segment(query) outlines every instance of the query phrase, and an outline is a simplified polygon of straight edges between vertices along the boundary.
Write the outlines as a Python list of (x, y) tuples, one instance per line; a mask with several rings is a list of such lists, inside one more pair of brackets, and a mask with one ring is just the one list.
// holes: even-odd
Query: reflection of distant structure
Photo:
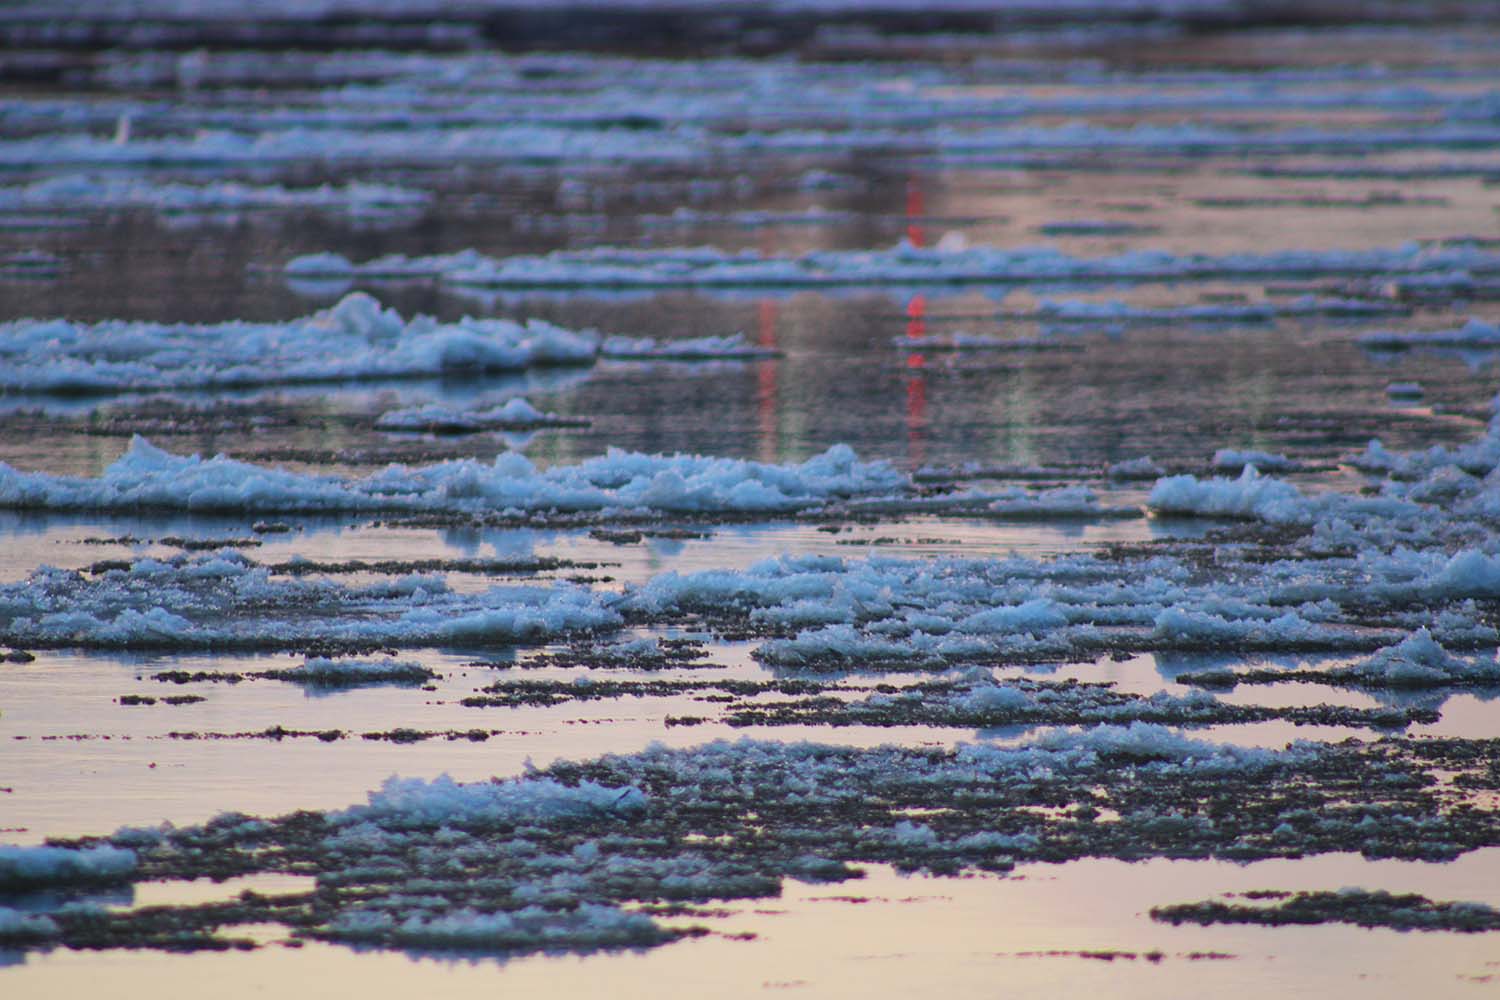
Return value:
[[(775, 357), (757, 362), (757, 410), (759, 457), (763, 462), (775, 462), (778, 458), (777, 425), (778, 361)], [(759, 302), (757, 346), (773, 351), (777, 349), (776, 327), (779, 310), (778, 302), (765, 298)]]
[[(908, 441), (908, 459), (914, 469), (925, 464), (925, 434), (927, 415), (927, 393), (924, 371), (926, 362), (925, 355), (914, 351), (907, 356), (906, 395), (906, 421)], [(924, 214), (924, 197), (918, 178), (914, 175), (908, 178), (906, 192), (907, 241), (914, 247), (925, 246), (925, 235), (921, 221)], [(924, 294), (917, 293), (907, 303), (907, 338), (920, 339), (926, 336), (925, 316), (926, 302)]]
[[(925, 464), (925, 433), (927, 418), (927, 395), (925, 375), (926, 356), (918, 351), (907, 355), (906, 394), (906, 421), (908, 440), (908, 457), (914, 468)], [(919, 293), (911, 298), (907, 306), (907, 336), (912, 339), (925, 337), (925, 319), (926, 303), (925, 296)]]
[(925, 247), (925, 236), (922, 219), (925, 214), (923, 193), (918, 178), (913, 175), (908, 177), (906, 193), (907, 240), (914, 247)]

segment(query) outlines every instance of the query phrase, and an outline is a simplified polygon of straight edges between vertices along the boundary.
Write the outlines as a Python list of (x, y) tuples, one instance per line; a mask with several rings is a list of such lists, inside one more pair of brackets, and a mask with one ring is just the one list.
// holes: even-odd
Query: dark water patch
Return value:
[(1346, 889), (1335, 892), (1288, 892), (1264, 890), (1241, 894), (1245, 898), (1270, 904), (1227, 902), (1217, 900), (1153, 907), (1150, 912), (1151, 919), (1175, 925), (1249, 924), (1280, 927), (1338, 923), (1370, 928), (1475, 933), (1500, 930), (1500, 910), (1475, 902), (1434, 901), (1415, 893), (1395, 894), (1380, 890)]
[(135, 694), (124, 694), (115, 698), (116, 703), (122, 706), (149, 706), (159, 703), (172, 706), (200, 703), (206, 700), (203, 696), (193, 695), (180, 695), (160, 697), (146, 696)]

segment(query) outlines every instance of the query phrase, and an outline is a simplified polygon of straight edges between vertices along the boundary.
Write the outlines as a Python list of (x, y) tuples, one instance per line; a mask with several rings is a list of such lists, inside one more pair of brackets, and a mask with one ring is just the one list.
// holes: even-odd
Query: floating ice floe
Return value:
[(126, 453), (96, 478), (25, 473), (0, 462), (0, 507), (99, 510), (163, 509), (248, 512), (391, 511), (485, 514), (621, 510), (713, 514), (793, 512), (859, 494), (903, 492), (910, 482), (887, 462), (862, 462), (848, 446), (838, 445), (802, 463), (782, 465), (690, 455), (650, 455), (613, 450), (575, 465), (539, 470), (522, 455), (508, 451), (489, 463), (466, 459), (421, 467), (394, 465), (365, 478), (309, 475), (249, 464), (227, 458), (171, 455), (136, 436)]
[(1390, 249), (1350, 251), (1285, 251), (1265, 254), (1185, 255), (1143, 250), (1102, 257), (1076, 257), (1053, 247), (930, 249), (903, 243), (891, 249), (864, 251), (814, 251), (799, 257), (774, 257), (751, 251), (728, 252), (712, 248), (563, 250), (540, 256), (485, 257), (474, 251), (423, 257), (392, 255), (357, 264), (335, 253), (295, 257), (285, 269), (294, 278), (362, 277), (369, 280), (430, 277), (460, 285), (503, 287), (726, 288), (764, 286), (811, 287), (876, 284), (976, 284), (1037, 281), (1192, 279), (1247, 276), (1396, 276), (1462, 268), (1478, 273), (1500, 272), (1500, 253), (1465, 245), (1427, 246), (1412, 244)]
[(1220, 449), (1213, 456), (1212, 464), (1216, 469), (1233, 471), (1242, 470), (1247, 466), (1252, 466), (1261, 471), (1291, 471), (1301, 468), (1300, 463), (1294, 461), (1281, 454), (1254, 450)]
[(582, 426), (588, 423), (586, 419), (563, 417), (553, 413), (539, 411), (525, 399), (515, 398), (495, 408), (459, 410), (436, 403), (390, 411), (381, 414), (375, 422), (376, 429), (388, 431), (422, 431), (451, 434), (470, 433), (486, 430), (518, 430), (554, 426)]
[(1002, 337), (962, 333), (892, 338), (892, 345), (902, 350), (910, 352), (1025, 351), (1081, 350), (1081, 346), (1070, 341), (1045, 337)]
[(972, 489), (929, 495), (852, 499), (846, 506), (853, 513), (939, 513), (950, 516), (989, 517), (1000, 519), (1068, 519), (1138, 518), (1144, 513), (1136, 506), (1105, 506), (1091, 488), (1079, 485), (1047, 489), (1031, 490), (1019, 487), (1008, 487), (997, 490)]
[(449, 324), (421, 314), (408, 321), (366, 294), (355, 291), (330, 308), (307, 317), (279, 323), (167, 324), (121, 321), (81, 324), (63, 320), (19, 320), (0, 324), (0, 390), (58, 393), (79, 393), (298, 383), (335, 380), (374, 379), (523, 370), (534, 366), (593, 365), (602, 354), (633, 357), (736, 358), (766, 355), (735, 337), (711, 337), (665, 342), (644, 338), (603, 338), (593, 330), (568, 330), (540, 320), (464, 319)]
[(16, 847), (0, 845), (0, 893), (23, 891), (56, 886), (121, 881), (128, 879), (137, 869), (137, 856), (132, 850), (106, 845), (82, 849), (47, 846)]
[(986, 504), (987, 511), (993, 514), (1012, 516), (1078, 517), (1123, 516), (1137, 516), (1139, 511), (1134, 508), (1108, 508), (1102, 505), (1093, 490), (1083, 486), (1070, 486), (1032, 492), (1015, 487), (1002, 491)]
[(568, 911), (532, 906), (510, 912), (485, 912), (462, 908), (437, 916), (414, 914), (405, 917), (371, 909), (342, 913), (330, 922), (323, 936), (330, 940), (353, 943), (368, 942), (398, 947), (447, 950), (524, 951), (562, 948), (577, 949), (636, 947), (659, 944), (672, 938), (651, 917), (600, 904), (583, 903)]
[(1493, 656), (1477, 659), (1455, 656), (1438, 643), (1426, 627), (1422, 627), (1398, 644), (1383, 648), (1367, 659), (1348, 669), (1347, 673), (1350, 680), (1372, 685), (1396, 687), (1440, 687), (1453, 685), (1500, 684), (1500, 664)]
[[(234, 553), (168, 561), (144, 559), (87, 576), (44, 567), (22, 583), (0, 586), (0, 635), (34, 646), (82, 646), (99, 648), (284, 649), (312, 644), (353, 647), (500, 644), (538, 641), (619, 627), (622, 618), (599, 595), (567, 583), (547, 586), (497, 586), (476, 594), (454, 594), (439, 575), (410, 575), (391, 578), (360, 588), (321, 579), (277, 576)], [(314, 660), (303, 666), (266, 675), (323, 687), (426, 678), (414, 664)]]
[(408, 321), (363, 293), (352, 293), (328, 310), (284, 323), (169, 324), (117, 321), (83, 325), (64, 320), (19, 320), (0, 325), (0, 389), (37, 392), (87, 392), (292, 383), (329, 380), (394, 378), (451, 373), (519, 370), (538, 365), (593, 364), (601, 338), (592, 331), (571, 331), (537, 320), (520, 323), (498, 319), (467, 319), (447, 324), (422, 315)]
[(1144, 456), (1112, 463), (1106, 468), (1106, 475), (1113, 480), (1154, 480), (1165, 475), (1167, 471), (1149, 456)]
[(703, 337), (669, 341), (616, 335), (605, 338), (601, 347), (601, 354), (606, 357), (627, 360), (730, 360), (765, 359), (779, 356), (779, 351), (750, 344), (741, 333)]
[(1203, 479), (1190, 475), (1170, 476), (1157, 481), (1148, 498), (1148, 509), (1159, 515), (1182, 515), (1309, 524), (1320, 518), (1338, 515), (1398, 519), (1416, 514), (1420, 509), (1411, 500), (1399, 496), (1359, 497), (1336, 493), (1307, 496), (1294, 485), (1283, 480), (1261, 475), (1254, 462), (1235, 462), (1230, 460), (1222, 468), (1244, 467), (1237, 479), (1214, 478)]
[(458, 828), (504, 824), (545, 823), (595, 817), (627, 818), (645, 808), (646, 796), (636, 787), (605, 787), (589, 781), (572, 787), (547, 779), (462, 784), (445, 775), (432, 780), (389, 778), (378, 791), (369, 794), (367, 803), (333, 814), (332, 821), (345, 829), (373, 822), (386, 829), (453, 826)]
[(412, 661), (388, 660), (338, 659), (326, 657), (314, 657), (295, 667), (272, 672), (275, 678), (316, 688), (345, 688), (387, 684), (422, 684), (436, 676), (432, 671)]
[(37, 914), (0, 906), (0, 945), (9, 945), (40, 944), (51, 940), (59, 936), (61, 932), (57, 922), (45, 914)]

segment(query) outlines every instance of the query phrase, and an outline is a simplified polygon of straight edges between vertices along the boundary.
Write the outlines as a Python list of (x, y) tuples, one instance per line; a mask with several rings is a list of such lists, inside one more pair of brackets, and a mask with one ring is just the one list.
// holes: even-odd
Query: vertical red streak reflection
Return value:
[(926, 463), (927, 386), (921, 369), (926, 360), (920, 355), (912, 355), (908, 360), (909, 372), (906, 379), (906, 414), (908, 449), (908, 457), (913, 469), (919, 468)]
[[(926, 363), (925, 354), (914, 352), (907, 355), (906, 398), (906, 422), (908, 442), (908, 457), (914, 469), (925, 464), (925, 432), (927, 420), (927, 390), (924, 371)], [(925, 324), (926, 302), (924, 294), (916, 294), (908, 302), (906, 311), (907, 317), (906, 334), (909, 339), (920, 339), (925, 337)]]
[(925, 246), (925, 234), (921, 219), (925, 214), (924, 195), (916, 175), (908, 176), (906, 191), (906, 208), (905, 212), (907, 221), (906, 237), (911, 246), (919, 248)]
[[(773, 358), (757, 362), (757, 422), (760, 461), (771, 462), (778, 461), (777, 435), (778, 359)], [(775, 301), (767, 299), (759, 301), (757, 345), (772, 350), (778, 349), (776, 327), (779, 308)]]
[(918, 339), (925, 337), (925, 324), (926, 302), (925, 295), (918, 293), (909, 300), (906, 309), (907, 322), (906, 329), (907, 338)]

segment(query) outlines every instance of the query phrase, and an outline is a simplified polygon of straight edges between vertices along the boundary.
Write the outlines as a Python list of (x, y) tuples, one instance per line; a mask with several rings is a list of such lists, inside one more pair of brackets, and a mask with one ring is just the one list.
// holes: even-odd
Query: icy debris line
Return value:
[(1157, 323), (1178, 322), (1221, 324), (1268, 323), (1282, 317), (1316, 316), (1347, 317), (1381, 316), (1404, 310), (1398, 303), (1345, 298), (1323, 298), (1304, 296), (1290, 301), (1243, 304), (1208, 304), (1161, 308), (1140, 307), (1117, 301), (1056, 300), (1044, 299), (1039, 302), (1034, 313), (1017, 316), (1067, 324)]
[[(479, 593), (455, 594), (440, 575), (406, 575), (355, 588), (326, 578), (277, 576), (239, 556), (213, 555), (162, 561), (149, 558), (87, 576), (42, 566), (23, 583), (0, 585), (0, 633), (12, 642), (104, 648), (279, 649), (315, 642), (354, 645), (417, 646), (528, 642), (617, 628), (622, 619), (600, 595), (567, 582), (546, 586), (495, 586)], [(304, 667), (268, 672), (268, 676), (325, 687), (426, 678), (416, 665), (355, 665), (314, 661)]]
[(354, 292), (331, 307), (307, 317), (279, 323), (167, 324), (121, 321), (81, 324), (59, 319), (26, 319), (0, 324), (0, 391), (79, 393), (395, 378), (518, 370), (547, 365), (591, 365), (604, 356), (711, 358), (763, 356), (736, 337), (709, 337), (670, 342), (641, 338), (605, 338), (593, 330), (568, 330), (543, 321), (467, 318), (448, 324), (422, 314), (408, 320), (364, 293)]
[(321, 163), (330, 165), (552, 162), (695, 163), (721, 156), (827, 154), (832, 151), (897, 150), (936, 155), (951, 163), (1004, 159), (1033, 163), (1036, 155), (1145, 150), (1190, 155), (1258, 152), (1269, 155), (1329, 150), (1438, 149), (1492, 145), (1500, 138), (1500, 130), (1482, 120), (1367, 129), (1293, 128), (1255, 131), (1186, 123), (1110, 127), (1082, 124), (974, 128), (936, 127), (885, 127), (859, 118), (856, 110), (847, 129), (746, 130), (732, 135), (693, 121), (662, 122), (668, 127), (651, 129), (627, 128), (599, 119), (579, 127), (561, 116), (551, 121), (471, 122), (442, 127), (424, 123), (397, 129), (361, 128), (346, 115), (343, 120), (266, 129), (275, 122), (236, 120), (237, 129), (199, 130), (192, 134), (136, 138), (129, 141), (79, 133), (0, 140), (0, 166), (80, 169), (208, 165)]
[(708, 247), (642, 250), (613, 248), (554, 252), (546, 255), (490, 258), (473, 251), (425, 257), (387, 256), (360, 263), (328, 253), (297, 257), (285, 267), (288, 277), (438, 278), (455, 284), (500, 287), (752, 287), (756, 286), (819, 287), (889, 283), (981, 284), (1037, 280), (1114, 280), (1199, 279), (1228, 276), (1316, 275), (1321, 276), (1409, 275), (1459, 268), (1487, 272), (1500, 271), (1500, 254), (1463, 245), (1428, 247), (1411, 244), (1393, 248), (1356, 251), (1285, 251), (1265, 254), (1177, 255), (1159, 251), (1134, 251), (1105, 257), (1077, 257), (1050, 246), (960, 249), (920, 248), (904, 242), (889, 249), (865, 251), (814, 251), (799, 257), (771, 257), (752, 250), (728, 252)]
[(1086, 486), (1078, 485), (1048, 489), (1031, 490), (1020, 487), (1007, 487), (994, 490), (971, 489), (926, 496), (860, 498), (849, 501), (848, 508), (854, 513), (929, 513), (1014, 519), (1080, 518), (1088, 519), (1142, 517), (1142, 511), (1136, 506), (1107, 506), (1100, 503), (1097, 494)]
[(455, 128), (410, 127), (399, 130), (306, 127), (253, 132), (201, 130), (192, 135), (139, 138), (121, 143), (109, 138), (77, 134), (0, 140), (0, 166), (46, 167), (85, 170), (113, 167), (205, 166), (251, 164), (257, 167), (303, 163), (351, 165), (360, 163), (451, 164), (458, 162), (681, 162), (701, 155), (706, 146), (701, 133), (686, 127), (668, 132), (621, 128), (575, 129), (552, 124), (519, 123)]
[(692, 455), (647, 455), (614, 449), (578, 464), (539, 470), (522, 455), (507, 451), (488, 464), (468, 459), (414, 468), (395, 464), (369, 477), (353, 479), (288, 472), (229, 459), (171, 455), (137, 436), (125, 454), (95, 479), (22, 472), (0, 462), (0, 507), (99, 510), (150, 508), (252, 512), (386, 511), (490, 513), (589, 512), (617, 509), (696, 513), (791, 512), (853, 495), (907, 490), (909, 480), (886, 462), (862, 462), (848, 446), (838, 445), (800, 464), (777, 465)]
[(26, 185), (0, 186), (0, 210), (27, 212), (71, 212), (119, 209), (145, 209), (171, 213), (218, 212), (251, 209), (318, 209), (358, 215), (421, 207), (432, 199), (428, 192), (386, 185), (353, 182), (342, 186), (324, 185), (313, 188), (290, 188), (280, 185), (254, 185), (235, 182), (204, 184), (164, 183), (134, 178), (69, 174), (39, 180)]
[(1217, 469), (1231, 471), (1241, 471), (1248, 466), (1253, 466), (1260, 471), (1290, 471), (1299, 468), (1299, 463), (1289, 459), (1285, 455), (1255, 450), (1226, 449), (1215, 451), (1211, 464)]

